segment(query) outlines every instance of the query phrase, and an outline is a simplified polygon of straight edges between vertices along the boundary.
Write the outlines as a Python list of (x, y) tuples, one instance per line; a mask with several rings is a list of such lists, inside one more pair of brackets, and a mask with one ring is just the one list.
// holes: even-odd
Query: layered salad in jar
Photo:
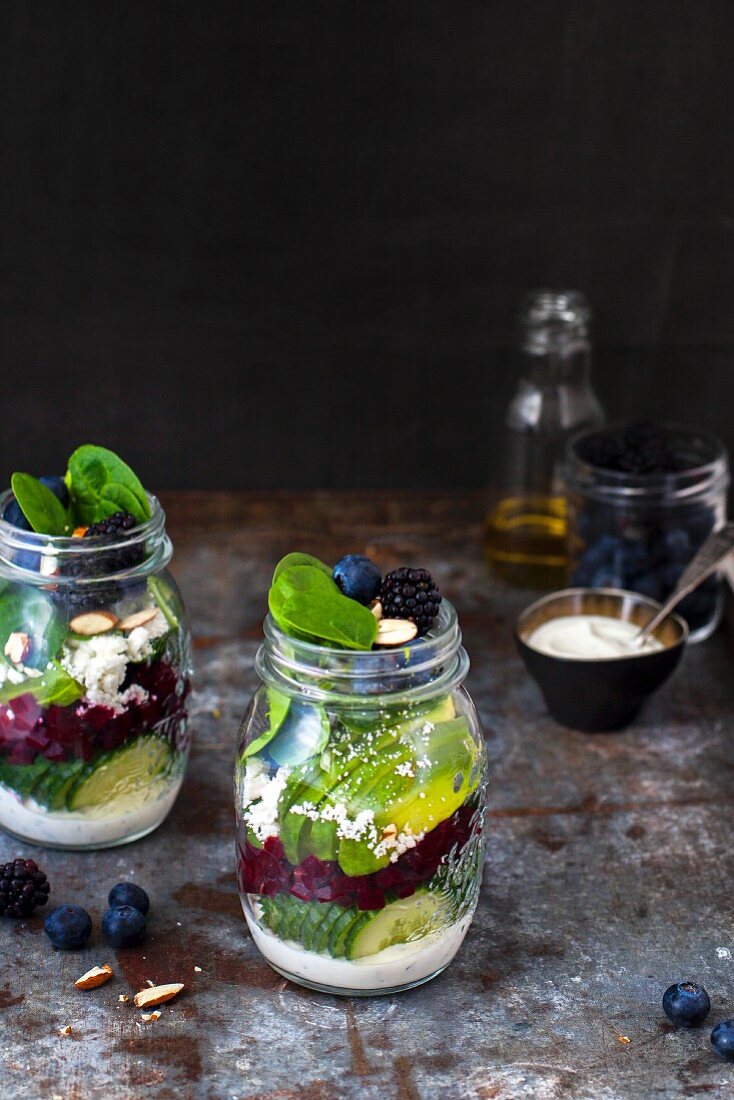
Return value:
[(186, 709), (190, 672), (189, 640), (181, 598), (165, 567), (172, 554), (160, 505), (123, 461), (105, 448), (85, 444), (70, 456), (65, 476), (36, 478), (22, 472), (12, 475), (12, 489), (0, 496), (0, 826), (24, 839), (50, 846), (92, 849), (144, 836), (161, 822), (173, 804), (181, 782), (188, 749)]
[(239, 883), (245, 914), (256, 944), (270, 964), (283, 975), (313, 988), (356, 994), (386, 993), (421, 983), (443, 970), (459, 949), (476, 905), (481, 877), (486, 759), (477, 713), (462, 684), (468, 666), (453, 608), (442, 598), (427, 569), (400, 568), (383, 577), (374, 563), (360, 555), (349, 555), (332, 569), (307, 554), (290, 554), (277, 566), (270, 591), (265, 644), (257, 657), (262, 683), (243, 721), (236, 767)]

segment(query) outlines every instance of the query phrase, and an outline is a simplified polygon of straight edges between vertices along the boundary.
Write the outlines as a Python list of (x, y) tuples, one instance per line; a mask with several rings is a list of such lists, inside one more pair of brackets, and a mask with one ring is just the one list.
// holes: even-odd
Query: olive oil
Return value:
[(486, 518), (484, 548), (486, 559), (495, 574), (512, 584), (537, 588), (560, 588), (565, 584), (567, 567), (566, 539), (567, 513), (565, 496), (560, 495), (527, 495), (507, 498), (501, 501)]
[(566, 532), (567, 528), (564, 477), (565, 452), (569, 439), (582, 429), (603, 423), (603, 412), (590, 383), (591, 348), (588, 333), (590, 310), (581, 292), (548, 290), (533, 292), (525, 298), (519, 317), (518, 371), (515, 392), (507, 408), (502, 446), (502, 465), (493, 488), (492, 507), (485, 524), (485, 555), (490, 566), (498, 576), (513, 584), (536, 588), (564, 586), (567, 570)]

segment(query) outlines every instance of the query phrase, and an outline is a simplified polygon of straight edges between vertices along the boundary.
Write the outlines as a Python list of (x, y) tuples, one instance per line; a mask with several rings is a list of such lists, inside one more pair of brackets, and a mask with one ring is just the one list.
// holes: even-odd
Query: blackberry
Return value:
[(580, 458), (594, 466), (635, 476), (650, 474), (675, 473), (691, 467), (696, 461), (685, 454), (680, 448), (676, 450), (674, 439), (670, 431), (650, 421), (641, 420), (627, 425), (618, 432), (603, 430), (587, 434), (576, 444), (576, 451)]
[(33, 860), (17, 859), (0, 866), (0, 916), (19, 918), (30, 916), (35, 908), (47, 904), (50, 886), (45, 875)]
[[(116, 550), (74, 556), (65, 564), (65, 575), (80, 579), (99, 577), (132, 568), (143, 560), (143, 546), (135, 545)], [(59, 588), (57, 595), (65, 604), (71, 615), (108, 607), (121, 598), (122, 590), (119, 584), (111, 583), (104, 585), (91, 585), (85, 589)], [(132, 514), (119, 512), (89, 526), (84, 533), (84, 539), (91, 538), (101, 541), (117, 541), (123, 539), (128, 531), (137, 526), (138, 522)]]
[(416, 624), (419, 636), (425, 635), (433, 625), (441, 602), (442, 597), (428, 570), (402, 567), (387, 574), (383, 581), (379, 596), (385, 618), (408, 619)]

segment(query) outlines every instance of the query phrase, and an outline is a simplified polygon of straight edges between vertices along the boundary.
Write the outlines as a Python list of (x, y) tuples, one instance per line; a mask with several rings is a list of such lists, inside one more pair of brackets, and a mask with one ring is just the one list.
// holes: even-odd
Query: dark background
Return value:
[(3, 480), (15, 468), (62, 473), (67, 453), (82, 440), (105, 443), (122, 453), (151, 487), (406, 486), (477, 485), (486, 479), (500, 447), (502, 412), (512, 386), (508, 354), (518, 299), (529, 286), (561, 283), (586, 290), (595, 312), (595, 383), (610, 416), (657, 413), (707, 425), (734, 443), (734, 150), (732, 144), (734, 13), (731, 3), (526, 0), (522, 3), (389, 0), (267, 3), (23, 1), (0, 8), (1, 149), (0, 311), (3, 371), (0, 459)]

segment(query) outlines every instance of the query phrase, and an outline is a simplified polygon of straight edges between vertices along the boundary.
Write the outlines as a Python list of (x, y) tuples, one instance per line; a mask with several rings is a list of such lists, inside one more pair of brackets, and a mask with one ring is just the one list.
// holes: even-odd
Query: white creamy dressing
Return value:
[[(363, 959), (353, 961), (338, 959), (316, 952), (306, 950), (293, 941), (284, 941), (258, 925), (245, 909), (245, 914), (254, 942), (266, 960), (280, 972), (316, 984), (346, 991), (385, 991), (412, 983), (419, 983), (437, 974), (449, 964), (458, 952), (471, 922), (471, 916), (443, 931), (437, 931), (410, 943), (394, 945)], [(257, 899), (251, 895), (251, 899), (257, 911)]]
[(663, 644), (655, 637), (648, 637), (642, 646), (634, 641), (641, 627), (632, 622), (606, 616), (578, 614), (554, 618), (547, 621), (534, 630), (527, 640), (529, 646), (547, 655), (586, 660), (598, 660), (650, 653), (664, 649)]
[(49, 811), (32, 799), (21, 800), (15, 792), (0, 783), (0, 824), (16, 835), (32, 842), (62, 847), (104, 847), (140, 837), (156, 828), (168, 814), (176, 799), (182, 778), (178, 776), (161, 790), (157, 788), (158, 797), (146, 799), (131, 797), (120, 801), (110, 814), (108, 806), (100, 806), (89, 812)]

